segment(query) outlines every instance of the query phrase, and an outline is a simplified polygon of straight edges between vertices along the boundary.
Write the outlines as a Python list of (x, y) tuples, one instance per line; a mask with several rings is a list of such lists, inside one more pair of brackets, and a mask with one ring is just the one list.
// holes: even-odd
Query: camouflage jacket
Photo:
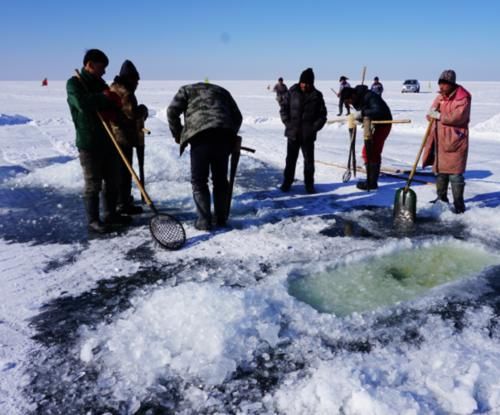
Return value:
[[(167, 110), (167, 116), (169, 125), (172, 135), (180, 145), (181, 154), (189, 142), (189, 140), (197, 134), (208, 129), (218, 128), (227, 129), (237, 134), (242, 122), (242, 115), (236, 103), (230, 93), (225, 89), (216, 85), (201, 82), (182, 86), (174, 97)], [(184, 124), (182, 126), (180, 116), (184, 114)]]

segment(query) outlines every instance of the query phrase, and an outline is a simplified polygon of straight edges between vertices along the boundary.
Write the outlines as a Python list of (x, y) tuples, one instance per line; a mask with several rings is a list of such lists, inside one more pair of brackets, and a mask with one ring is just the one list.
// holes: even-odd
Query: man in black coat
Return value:
[(314, 144), (318, 131), (322, 129), (327, 119), (327, 112), (322, 93), (314, 88), (314, 74), (312, 69), (308, 68), (302, 72), (298, 83), (292, 86), (280, 104), (280, 113), (281, 119), (285, 126), (285, 135), (288, 139), (286, 165), (284, 172), (284, 179), (280, 189), (285, 192), (289, 191), (294, 180), (296, 164), (300, 149), (304, 158), (304, 181), (307, 193), (315, 193), (314, 182)]
[[(359, 85), (354, 88), (345, 88), (341, 93), (341, 97), (348, 105), (352, 105), (357, 111), (352, 115), (360, 122), (366, 116), (372, 121), (377, 120), (392, 120), (392, 115), (388, 106), (381, 96), (369, 90), (367, 86), (363, 85)], [(357, 183), (357, 188), (363, 190), (378, 189), (378, 178), (380, 173), (381, 157), (385, 141), (391, 130), (391, 124), (377, 124), (372, 128), (371, 139), (365, 140), (365, 144), (362, 151), (362, 156), (364, 160), (367, 172), (367, 181), (362, 181)]]

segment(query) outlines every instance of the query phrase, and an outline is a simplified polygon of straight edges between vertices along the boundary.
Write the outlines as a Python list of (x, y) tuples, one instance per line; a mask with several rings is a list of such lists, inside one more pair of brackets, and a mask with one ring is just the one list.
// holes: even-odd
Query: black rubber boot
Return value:
[(142, 214), (144, 209), (140, 206), (135, 205), (132, 203), (128, 203), (130, 204), (122, 204), (117, 207), (117, 211), (119, 214), (126, 215), (131, 215)]
[(102, 234), (110, 232), (108, 227), (100, 221), (99, 214), (99, 196), (91, 196), (86, 198), (85, 199), (85, 204), (88, 223), (88, 228), (89, 232)]
[(117, 213), (116, 209), (116, 205), (117, 197), (116, 193), (108, 192), (104, 192), (104, 223), (108, 225), (128, 225), (132, 222), (132, 218), (130, 216)]
[(285, 192), (289, 192), (291, 188), (291, 183), (289, 183), (285, 181), (281, 184), (280, 189), (281, 191)]
[(210, 206), (210, 193), (206, 191), (193, 191), (193, 197), (198, 215), (194, 225), (196, 229), (206, 231), (211, 230), (211, 222), (212, 220)]
[(367, 170), (367, 181), (361, 181), (356, 184), (357, 188), (361, 190), (365, 190), (365, 191), (378, 189), (378, 180), (380, 172), (380, 164), (376, 163), (370, 163), (369, 165), (365, 165), (365, 169)]
[(306, 183), (305, 185), (305, 189), (308, 194), (314, 194), (316, 193), (316, 189), (315, 188), (314, 183)]
[(449, 204), (449, 200), (447, 194), (449, 182), (449, 175), (445, 174), (438, 174), (436, 178), (436, 187), (437, 197), (436, 201), (442, 201)]
[(114, 214), (110, 215), (106, 215), (104, 218), (104, 223), (108, 225), (119, 225), (124, 226), (129, 225), (133, 222), (131, 216), (120, 214), (115, 212)]
[(455, 209), (455, 213), (457, 214), (461, 214), (465, 212), (464, 193), (464, 191), (465, 183), (456, 183), (452, 182), (451, 185), (453, 197), (453, 201)]

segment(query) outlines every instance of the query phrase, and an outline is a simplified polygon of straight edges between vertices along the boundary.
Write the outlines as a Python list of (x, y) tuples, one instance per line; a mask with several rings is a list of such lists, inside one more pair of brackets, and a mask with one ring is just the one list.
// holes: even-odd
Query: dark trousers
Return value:
[(299, 151), (302, 150), (304, 161), (304, 181), (306, 185), (314, 185), (314, 173), (315, 169), (314, 164), (314, 140), (303, 140), (299, 139), (293, 140), (289, 138), (288, 140), (287, 149), (286, 164), (284, 172), (284, 184), (291, 185), (295, 177), (295, 172)]
[(227, 203), (229, 182), (228, 181), (228, 163), (230, 154), (233, 150), (235, 137), (232, 133), (217, 129), (210, 129), (198, 134), (190, 140), (191, 174), (191, 180), (193, 195), (199, 216), (207, 220), (211, 218), (210, 211), (210, 190), (208, 184), (209, 175), (211, 174), (213, 189), (214, 211), (218, 219), (225, 219), (227, 215)]
[[(119, 186), (117, 204), (125, 206), (131, 204), (131, 198), (132, 176), (130, 172), (121, 158), (119, 161), (120, 165)], [(133, 165), (133, 147), (127, 146), (121, 146), (122, 151), (125, 157), (131, 166)]]
[(350, 109), (348, 105), (343, 103), (345, 102), (343, 101), (345, 100), (339, 99), (339, 109), (338, 111), (340, 115), (342, 115), (344, 104), (345, 106), (346, 110), (346, 114), (349, 115), (350, 113)]
[(368, 152), (366, 146), (366, 141), (362, 151), (362, 156), (365, 164), (372, 163), (377, 164), (381, 164), (381, 156), (385, 142), (391, 130), (391, 124), (382, 124), (375, 127), (372, 138), (370, 141), (370, 147)]
[(118, 191), (119, 183), (120, 169), (118, 155), (114, 148), (108, 148), (101, 150), (79, 150), (79, 157), (83, 172), (84, 180), (84, 197), (87, 199), (98, 198), (102, 189), (104, 202), (105, 214), (114, 213)]

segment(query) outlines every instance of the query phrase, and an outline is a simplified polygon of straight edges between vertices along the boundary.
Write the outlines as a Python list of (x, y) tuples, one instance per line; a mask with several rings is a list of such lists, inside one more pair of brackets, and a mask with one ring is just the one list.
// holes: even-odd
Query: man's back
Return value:
[[(232, 130), (236, 134), (241, 126), (242, 120), (242, 116), (236, 103), (230, 93), (225, 89), (217, 85), (204, 83), (203, 82), (182, 86), (179, 90), (168, 107), (167, 114), (169, 125), (172, 132), (173, 136), (180, 139), (182, 149), (190, 138), (202, 131), (213, 128), (220, 128)], [(180, 123), (180, 114), (184, 114), (184, 128)]]
[(362, 110), (364, 115), (369, 117), (373, 120), (392, 120), (392, 115), (389, 107), (386, 103), (381, 96), (369, 90), (366, 85), (359, 85), (355, 87), (356, 94), (358, 97), (357, 102), (352, 103), (357, 110)]

